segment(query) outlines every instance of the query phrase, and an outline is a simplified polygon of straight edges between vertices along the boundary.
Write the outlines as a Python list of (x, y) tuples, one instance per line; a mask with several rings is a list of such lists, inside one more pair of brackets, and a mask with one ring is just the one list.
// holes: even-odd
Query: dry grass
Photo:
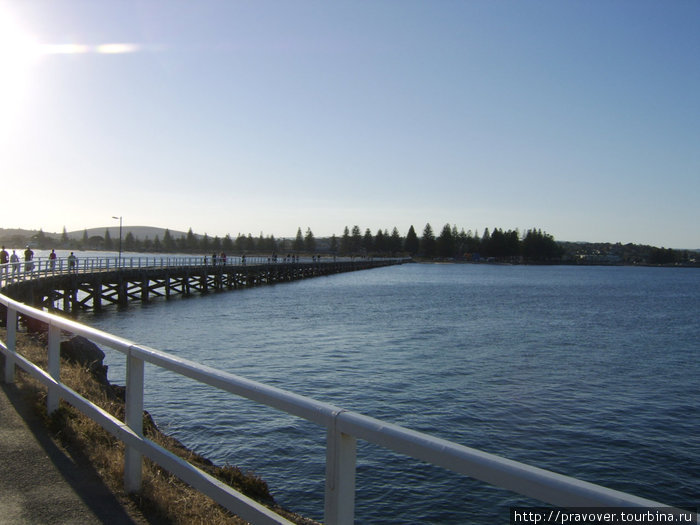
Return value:
[[(125, 494), (123, 487), (124, 463), (124, 445), (94, 422), (63, 401), (57, 411), (50, 416), (46, 415), (46, 388), (24, 372), (18, 371), (15, 384), (29, 399), (43, 417), (55, 440), (73, 456), (90, 464), (116, 496), (127, 505), (136, 506), (149, 523), (219, 525), (240, 524), (245, 522), (149, 460), (144, 459), (142, 490), (134, 494)], [(176, 440), (161, 433), (146, 412), (144, 418), (144, 436), (257, 501), (271, 508), (295, 523), (312, 524), (317, 523), (276, 506), (265, 482), (254, 474), (241, 472), (236, 466), (217, 467), (205, 458), (189, 450)], [(61, 380), (66, 385), (119, 419), (124, 421), (124, 389), (101, 381), (87, 366), (61, 359)], [(17, 351), (46, 370), (47, 358), (45, 335), (18, 333)], [(0, 338), (5, 339), (4, 329), (0, 329)]]

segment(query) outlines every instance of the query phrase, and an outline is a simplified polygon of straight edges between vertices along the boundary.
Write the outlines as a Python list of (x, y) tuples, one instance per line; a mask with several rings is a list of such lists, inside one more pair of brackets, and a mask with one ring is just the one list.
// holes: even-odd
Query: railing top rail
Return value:
[(134, 345), (131, 349), (131, 353), (150, 363), (219, 389), (286, 412), (323, 426), (328, 426), (336, 415), (342, 411), (339, 407), (252, 380), (163, 352), (146, 346)]
[(261, 383), (144, 346), (135, 345), (131, 347), (131, 353), (150, 363), (206, 384), (288, 413), (326, 427), (335, 423), (340, 431), (397, 452), (540, 500), (563, 506), (572, 505), (659, 507), (660, 503), (597, 485), (515, 461), (390, 423)]
[(348, 411), (340, 414), (337, 424), (340, 431), (402, 454), (484, 481), (492, 485), (507, 489), (529, 497), (563, 507), (581, 506), (616, 507), (662, 507), (660, 503), (519, 462), (380, 420), (354, 412)]
[(106, 345), (123, 353), (127, 353), (129, 348), (135, 344), (128, 340), (112, 334), (85, 325), (73, 320), (63, 318), (53, 314), (34, 308), (4, 295), (0, 293), (0, 304), (45, 323), (51, 326), (55, 326), (68, 332), (85, 337), (92, 340)]

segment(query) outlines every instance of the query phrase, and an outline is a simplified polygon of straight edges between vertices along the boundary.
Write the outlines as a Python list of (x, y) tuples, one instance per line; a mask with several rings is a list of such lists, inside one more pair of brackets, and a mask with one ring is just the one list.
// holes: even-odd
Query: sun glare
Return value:
[(30, 35), (22, 30), (17, 23), (3, 14), (0, 18), (0, 67), (4, 77), (9, 73), (14, 73), (30, 66), (41, 54), (41, 47), (37, 41)]
[(42, 53), (40, 44), (28, 33), (7, 13), (0, 13), (0, 140), (4, 138), (12, 129), (28, 88), (28, 82), (31, 68)]
[(53, 44), (41, 42), (32, 36), (7, 9), (0, 10), (0, 144), (15, 128), (22, 108), (29, 90), (32, 67), (43, 57), (54, 55), (73, 55), (88, 54), (113, 55), (139, 52), (142, 46), (130, 43), (104, 43), (96, 45), (69, 43)]

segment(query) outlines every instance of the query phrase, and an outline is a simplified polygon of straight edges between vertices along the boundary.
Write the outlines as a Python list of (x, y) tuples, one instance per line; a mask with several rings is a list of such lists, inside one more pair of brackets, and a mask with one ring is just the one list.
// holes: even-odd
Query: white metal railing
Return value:
[[(230, 267), (266, 264), (279, 264), (292, 262), (309, 263), (325, 263), (356, 260), (356, 258), (327, 256), (319, 257), (307, 257), (277, 256), (271, 257), (242, 255), (223, 258), (210, 256), (156, 256), (150, 257), (144, 256), (132, 257), (128, 256), (98, 257), (77, 257), (73, 259), (67, 257), (52, 259), (45, 257), (38, 257), (28, 261), (22, 260), (0, 264), (0, 288), (16, 282), (58, 275), (74, 273), (90, 273), (120, 269), (181, 267), (190, 266), (205, 266)], [(372, 259), (375, 260), (403, 260), (399, 258)]]
[[(40, 257), (27, 261), (21, 260), (0, 265), (0, 283), (4, 285), (26, 280), (71, 273), (87, 273), (120, 269), (195, 266), (207, 265), (207, 257), (115, 257), (89, 257), (72, 259), (67, 257), (52, 259), (45, 257)], [(235, 258), (231, 258), (230, 264), (236, 264)]]
[[(507, 459), (321, 402), (184, 359), (28, 306), (0, 294), (0, 303), (7, 308), (7, 341), (0, 344), (0, 351), (5, 357), (4, 382), (14, 382), (15, 366), (20, 367), (48, 387), (47, 408), (49, 414), (58, 408), (59, 399), (63, 399), (97, 422), (126, 444), (125, 473), (125, 489), (130, 492), (139, 490), (141, 483), (141, 464), (143, 455), (148, 457), (236, 514), (254, 523), (288, 523), (285, 519), (215, 479), (142, 436), (142, 418), (144, 403), (144, 364), (149, 363), (219, 389), (277, 409), (320, 425), (326, 429), (325, 524), (348, 524), (353, 522), (355, 489), (356, 439), (362, 439), (385, 448), (559, 507), (665, 507), (659, 503)], [(60, 339), (62, 331), (83, 336), (98, 344), (112, 348), (126, 355), (126, 404), (125, 421), (118, 420), (60, 382)], [(20, 314), (48, 324), (48, 371), (44, 371), (16, 352), (16, 326)]]

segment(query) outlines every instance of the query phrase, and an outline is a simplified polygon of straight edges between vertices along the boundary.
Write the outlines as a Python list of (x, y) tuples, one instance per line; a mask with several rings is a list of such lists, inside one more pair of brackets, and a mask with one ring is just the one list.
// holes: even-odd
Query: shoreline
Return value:
[[(240, 524), (245, 522), (169, 473), (144, 458), (144, 485), (138, 493), (128, 494), (123, 490), (123, 444), (91, 420), (62, 400), (60, 409), (49, 417), (46, 412), (46, 388), (19, 368), (14, 386), (40, 420), (51, 440), (72, 457), (78, 457), (83, 465), (98, 474), (104, 483), (121, 503), (142, 515), (147, 522), (161, 524), (186, 524), (197, 520), (215, 525)], [(96, 344), (79, 336), (61, 342), (61, 380), (86, 398), (101, 398), (89, 400), (123, 420), (125, 387), (110, 383), (107, 377), (107, 367), (101, 362), (104, 355)], [(252, 472), (244, 472), (232, 465), (220, 466), (160, 430), (148, 412), (144, 410), (144, 436), (232, 487), (299, 525), (320, 525), (316, 521), (306, 518), (278, 505), (264, 480)], [(17, 351), (46, 370), (44, 334), (27, 331), (17, 331)], [(0, 336), (5, 340), (6, 330), (0, 327)], [(83, 347), (77, 351), (69, 347), (78, 345)], [(0, 355), (0, 364), (4, 365), (4, 357)], [(73, 343), (77, 339), (85, 340)]]

